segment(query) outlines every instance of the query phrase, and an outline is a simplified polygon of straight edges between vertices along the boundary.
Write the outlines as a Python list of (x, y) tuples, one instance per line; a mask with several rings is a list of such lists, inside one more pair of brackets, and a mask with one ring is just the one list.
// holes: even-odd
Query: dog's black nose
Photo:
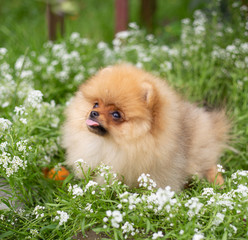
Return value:
[(91, 111), (90, 116), (92, 118), (97, 118), (99, 115), (100, 114), (96, 111)]

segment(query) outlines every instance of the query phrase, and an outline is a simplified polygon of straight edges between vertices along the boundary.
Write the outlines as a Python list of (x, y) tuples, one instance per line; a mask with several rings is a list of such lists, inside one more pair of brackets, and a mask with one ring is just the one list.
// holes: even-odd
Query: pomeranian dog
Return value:
[[(196, 174), (201, 178), (205, 177), (209, 181), (220, 185), (224, 183), (223, 178), (217, 169), (217, 162), (225, 146), (228, 136), (229, 124), (223, 111), (215, 111), (209, 112), (190, 103), (185, 101), (162, 80), (146, 72), (128, 64), (121, 64), (102, 69), (97, 74), (81, 85), (76, 95), (72, 100), (66, 110), (67, 119), (63, 128), (63, 144), (67, 153), (66, 163), (74, 169), (76, 176), (83, 177), (82, 169), (78, 169), (76, 163), (78, 159), (83, 159), (92, 170), (102, 163), (111, 166), (114, 173), (118, 173), (119, 179), (123, 179), (125, 184), (131, 187), (138, 186), (137, 178), (143, 173), (149, 174), (152, 179), (157, 183), (157, 187), (169, 186), (175, 191), (182, 189), (185, 183), (192, 175)], [(101, 182), (100, 178), (95, 181)]]

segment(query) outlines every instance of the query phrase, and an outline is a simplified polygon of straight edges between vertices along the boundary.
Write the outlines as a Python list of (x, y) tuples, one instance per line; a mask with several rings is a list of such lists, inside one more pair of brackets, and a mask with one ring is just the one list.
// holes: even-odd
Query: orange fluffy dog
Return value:
[(73, 167), (77, 176), (83, 177), (82, 170), (78, 171), (75, 162), (79, 159), (83, 159), (92, 169), (102, 163), (112, 166), (113, 171), (119, 174), (120, 178), (124, 177), (124, 182), (131, 187), (137, 186), (137, 179), (143, 173), (149, 173), (159, 187), (171, 186), (172, 190), (179, 191), (184, 185), (185, 181), (194, 174), (198, 174), (200, 178), (205, 177), (211, 182), (223, 184), (223, 178), (217, 171), (217, 163), (227, 139), (228, 123), (223, 112), (208, 112), (188, 102), (183, 101), (164, 81), (148, 73), (130, 65), (123, 64), (109, 67), (102, 70), (82, 85), (66, 111), (67, 120), (64, 126), (63, 143), (67, 153), (67, 164)]

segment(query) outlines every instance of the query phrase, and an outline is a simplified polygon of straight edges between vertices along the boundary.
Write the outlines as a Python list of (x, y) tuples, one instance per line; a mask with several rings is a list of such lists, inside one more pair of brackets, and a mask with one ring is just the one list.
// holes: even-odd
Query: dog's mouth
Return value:
[(89, 130), (90, 131), (98, 135), (102, 136), (106, 134), (107, 132), (107, 130), (97, 121), (90, 118), (89, 117), (86, 121), (86, 124)]

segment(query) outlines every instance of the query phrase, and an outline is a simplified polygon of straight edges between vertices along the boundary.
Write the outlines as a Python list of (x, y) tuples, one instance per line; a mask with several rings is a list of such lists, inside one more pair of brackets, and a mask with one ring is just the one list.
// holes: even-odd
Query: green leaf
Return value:
[(227, 232), (224, 232), (222, 239), (223, 240), (227, 240)]
[(11, 231), (7, 231), (9, 232), (6, 232), (0, 235), (0, 239), (3, 239), (10, 236), (14, 234), (15, 233)]
[(47, 230), (52, 230), (56, 228), (57, 226), (57, 224), (51, 224), (46, 226), (45, 226), (41, 228), (41, 232)]
[(148, 233), (151, 229), (151, 224), (149, 220), (147, 218), (146, 221), (146, 233)]

